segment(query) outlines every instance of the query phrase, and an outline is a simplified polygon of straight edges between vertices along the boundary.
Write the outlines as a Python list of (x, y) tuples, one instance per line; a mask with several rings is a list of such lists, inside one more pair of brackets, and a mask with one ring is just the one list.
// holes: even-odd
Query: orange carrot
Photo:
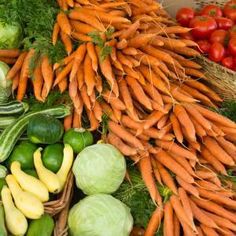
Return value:
[(220, 145), (230, 156), (234, 158), (235, 162), (236, 160), (235, 161), (236, 152), (236, 146), (232, 143), (228, 141), (225, 139), (223, 138), (225, 137), (217, 137), (216, 139), (217, 141)]
[(75, 30), (77, 32), (84, 34), (86, 34), (96, 31), (96, 28), (93, 27), (88, 24), (80, 22), (81, 21), (74, 20), (70, 20), (70, 22), (72, 26)]
[(146, 118), (146, 122), (145, 120), (143, 127), (145, 128), (143, 129), (148, 129), (157, 123), (161, 118), (164, 114), (163, 112), (158, 111), (154, 111)]
[(109, 103), (117, 109), (120, 110), (124, 110), (126, 109), (125, 105), (120, 99), (115, 96), (115, 94), (108, 90), (107, 90), (103, 92), (102, 95), (105, 101)]
[(72, 30), (71, 27), (69, 20), (67, 17), (67, 15), (63, 12), (62, 11), (58, 13), (57, 18), (57, 22), (59, 26), (62, 31), (63, 32), (67, 35), (70, 35)]
[(53, 88), (54, 87), (63, 80), (67, 78), (66, 77), (71, 71), (73, 65), (73, 61), (69, 63), (57, 74), (59, 75), (56, 75), (56, 78), (53, 84)]
[(13, 58), (18, 57), (20, 54), (20, 50), (18, 49), (0, 49), (0, 57), (4, 57)]
[(92, 107), (89, 97), (87, 93), (87, 90), (86, 85), (83, 85), (81, 89), (80, 90), (82, 99), (85, 106), (89, 111), (90, 109), (91, 111)]
[(87, 45), (87, 50), (88, 54), (92, 61), (92, 67), (95, 72), (97, 72), (98, 66), (98, 60), (95, 49), (94, 44), (90, 42), (88, 42)]
[(60, 31), (60, 36), (63, 43), (65, 47), (66, 51), (68, 55), (71, 54), (71, 53), (73, 49), (72, 41), (71, 41), (70, 37), (66, 34), (64, 32)]
[(27, 52), (22, 52), (24, 53), (21, 53), (13, 66), (9, 71), (6, 78), (9, 79), (13, 79), (20, 70), (22, 66), (24, 61), (27, 54)]
[(60, 27), (58, 23), (55, 23), (54, 26), (52, 36), (52, 42), (54, 46), (56, 45), (58, 38), (58, 36), (60, 31)]
[(12, 95), (17, 88), (19, 84), (19, 80), (20, 76), (19, 73), (17, 73), (12, 80), (13, 80), (12, 85)]
[(174, 216), (174, 220), (173, 218), (174, 223), (173, 221), (174, 225), (174, 236), (180, 236), (180, 223), (175, 213)]
[(43, 84), (43, 77), (41, 69), (41, 62), (38, 62), (38, 66), (37, 64), (33, 72), (33, 76), (32, 80), (33, 84), (34, 95), (37, 100), (43, 102), (44, 100), (41, 95)]
[(164, 235), (173, 236), (174, 236), (174, 226), (173, 213), (173, 209), (170, 202), (166, 202), (168, 203), (165, 203), (164, 208)]
[(72, 126), (73, 115), (72, 114), (70, 115), (65, 117), (64, 120), (64, 127), (65, 131), (69, 130)]
[(79, 113), (75, 110), (74, 109), (73, 120), (73, 128), (81, 128), (82, 127), (81, 118), (81, 114), (83, 113)]
[(202, 224), (200, 226), (202, 230), (205, 234), (205, 235), (218, 236), (220, 235), (214, 230), (214, 229)]
[(93, 111), (92, 110), (88, 110), (85, 106), (87, 113), (87, 115), (89, 119), (90, 123), (90, 128), (88, 130), (90, 131), (94, 131), (98, 129), (99, 125), (99, 123), (95, 116)]
[(192, 185), (186, 182), (182, 179), (177, 176), (176, 175), (176, 179), (180, 186), (187, 192), (188, 192), (194, 196), (198, 198), (199, 198), (199, 193), (197, 189)]
[(181, 130), (181, 127), (178, 120), (174, 114), (173, 112), (170, 116), (170, 120), (173, 128), (173, 131), (178, 142), (182, 143), (183, 141), (183, 134)]
[(65, 92), (68, 86), (68, 82), (67, 79), (63, 79), (62, 81), (58, 83), (58, 86), (61, 93)]

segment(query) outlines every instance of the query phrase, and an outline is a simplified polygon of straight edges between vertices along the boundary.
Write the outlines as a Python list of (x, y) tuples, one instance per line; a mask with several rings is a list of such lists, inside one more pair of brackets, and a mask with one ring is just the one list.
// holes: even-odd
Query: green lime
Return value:
[(45, 167), (53, 172), (57, 172), (60, 168), (63, 160), (63, 150), (64, 148), (62, 144), (57, 143), (57, 144), (48, 145), (44, 150), (42, 156), (42, 160)]
[(93, 137), (92, 133), (83, 129), (79, 129), (74, 128), (70, 129), (64, 134), (63, 141), (66, 144), (70, 144), (73, 149), (74, 152), (78, 154), (80, 152), (86, 147), (93, 144)]
[(38, 178), (37, 172), (33, 169), (28, 169), (24, 170), (25, 173), (32, 176), (36, 178)]
[(7, 161), (7, 166), (10, 168), (11, 163), (14, 161), (19, 161), (23, 170), (26, 169), (33, 169), (34, 167), (33, 155), (34, 153), (37, 149), (37, 145), (33, 144), (28, 141), (22, 141), (19, 145), (15, 146), (15, 147), (8, 160)]
[(5, 179), (6, 178), (0, 178), (0, 193), (1, 193), (3, 186), (7, 185)]

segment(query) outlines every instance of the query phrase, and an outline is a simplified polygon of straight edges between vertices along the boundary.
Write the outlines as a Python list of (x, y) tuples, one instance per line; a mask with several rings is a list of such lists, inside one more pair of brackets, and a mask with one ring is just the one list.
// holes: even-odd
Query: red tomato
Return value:
[(235, 22), (236, 22), (236, 1), (229, 1), (224, 7), (223, 11), (225, 16)]
[(236, 37), (236, 25), (234, 25), (230, 30), (230, 38), (232, 38)]
[(209, 59), (215, 62), (220, 62), (223, 58), (225, 54), (225, 50), (222, 44), (215, 42), (217, 43), (213, 43), (211, 46), (209, 53)]
[(233, 25), (233, 21), (230, 19), (223, 17), (218, 17), (216, 18), (215, 19), (217, 23), (218, 27), (218, 29), (220, 29), (229, 30)]
[(201, 15), (208, 15), (212, 17), (221, 17), (223, 14), (221, 8), (215, 5), (206, 5), (201, 11)]
[(201, 39), (205, 39), (209, 38), (211, 34), (217, 27), (216, 20), (215, 22), (214, 18), (207, 16), (196, 16), (198, 17), (194, 17), (190, 22), (190, 28), (193, 28), (192, 31), (193, 36), (196, 38)]
[(234, 65), (233, 70), (235, 70), (236, 72), (236, 57), (233, 58)]
[(191, 33), (190, 32), (186, 32), (188, 33), (178, 34), (182, 37), (181, 38), (185, 39), (194, 40), (194, 39)]
[(209, 52), (211, 45), (207, 40), (200, 40), (196, 42), (198, 43), (200, 50), (200, 52), (208, 54), (207, 53)]
[(234, 64), (233, 57), (226, 57), (221, 61), (223, 62), (221, 62), (223, 66), (229, 69), (233, 69), (234, 68)]
[(177, 12), (176, 17), (176, 18), (179, 24), (185, 27), (188, 27), (189, 25), (190, 20), (193, 18), (194, 18), (194, 10), (190, 8), (182, 8)]
[(227, 31), (223, 30), (215, 30), (211, 35), (209, 41), (212, 43), (218, 42), (224, 45), (226, 41), (228, 33)]
[(228, 45), (228, 48), (231, 54), (231, 55), (236, 56), (236, 38), (231, 38)]
[(226, 48), (225, 51), (225, 57), (230, 57), (231, 55), (231, 54), (228, 48)]

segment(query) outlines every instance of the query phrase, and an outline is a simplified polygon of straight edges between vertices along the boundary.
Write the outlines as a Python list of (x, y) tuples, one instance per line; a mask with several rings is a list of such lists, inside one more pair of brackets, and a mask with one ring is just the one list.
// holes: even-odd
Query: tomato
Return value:
[(204, 53), (208, 53), (210, 49), (211, 45), (207, 40), (200, 40), (196, 42), (198, 43), (198, 44), (201, 52)]
[(185, 27), (188, 27), (189, 25), (190, 20), (194, 18), (194, 10), (191, 8), (182, 8), (177, 12), (176, 17), (176, 18), (179, 24)]
[(223, 11), (225, 16), (235, 22), (236, 22), (236, 1), (229, 1), (224, 7)]
[(209, 40), (211, 43), (218, 42), (224, 45), (226, 43), (227, 35), (228, 37), (228, 32), (224, 30), (215, 30), (211, 35)]
[(191, 33), (189, 32), (181, 34), (180, 33), (181, 38), (185, 39), (194, 40), (194, 39)]
[(230, 30), (230, 38), (232, 38), (236, 37), (236, 25), (234, 25)]
[(222, 44), (215, 42), (217, 43), (213, 43), (211, 46), (209, 53), (209, 59), (215, 62), (220, 62), (223, 58), (225, 54), (225, 50)]
[(192, 31), (193, 36), (196, 38), (200, 39), (204, 39), (209, 38), (212, 32), (217, 28), (217, 24), (213, 17), (206, 16), (196, 16), (198, 17), (194, 17), (190, 22), (190, 28), (193, 28)]
[(233, 25), (233, 21), (230, 19), (223, 17), (218, 17), (216, 18), (215, 19), (217, 23), (218, 27), (218, 29), (220, 29), (229, 30)]
[(221, 8), (215, 5), (206, 5), (201, 11), (201, 15), (208, 15), (212, 17), (221, 17), (223, 14)]
[(223, 66), (229, 69), (233, 69), (234, 68), (234, 64), (233, 57), (227, 57), (223, 59), (221, 63), (222, 63)]
[(236, 72), (236, 57), (234, 57), (233, 60), (234, 65), (233, 70), (235, 70)]
[(231, 54), (231, 55), (236, 56), (236, 38), (231, 38), (228, 45), (228, 48)]

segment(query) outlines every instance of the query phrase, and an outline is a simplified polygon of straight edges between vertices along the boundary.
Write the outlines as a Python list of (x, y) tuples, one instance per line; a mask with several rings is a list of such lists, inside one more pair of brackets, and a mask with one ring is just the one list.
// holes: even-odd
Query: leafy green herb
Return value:
[(235, 122), (236, 122), (236, 101), (232, 100), (233, 101), (227, 101), (223, 102), (221, 108), (217, 111), (221, 114), (227, 117)]
[(98, 47), (102, 48), (104, 47), (104, 43), (105, 43), (101, 37), (98, 31), (96, 31), (88, 33), (88, 37), (89, 35), (92, 39), (92, 42), (98, 46)]
[(112, 47), (111, 46), (107, 46), (107, 45), (103, 47), (100, 54), (100, 60), (103, 61), (105, 60), (108, 55), (110, 55), (112, 51)]
[(109, 115), (108, 115), (104, 113), (102, 116), (102, 136), (105, 137), (106, 137), (108, 131), (108, 127)]
[(107, 38), (107, 39), (111, 39), (112, 36), (115, 31), (115, 28), (114, 27), (110, 27), (106, 30), (105, 34)]

